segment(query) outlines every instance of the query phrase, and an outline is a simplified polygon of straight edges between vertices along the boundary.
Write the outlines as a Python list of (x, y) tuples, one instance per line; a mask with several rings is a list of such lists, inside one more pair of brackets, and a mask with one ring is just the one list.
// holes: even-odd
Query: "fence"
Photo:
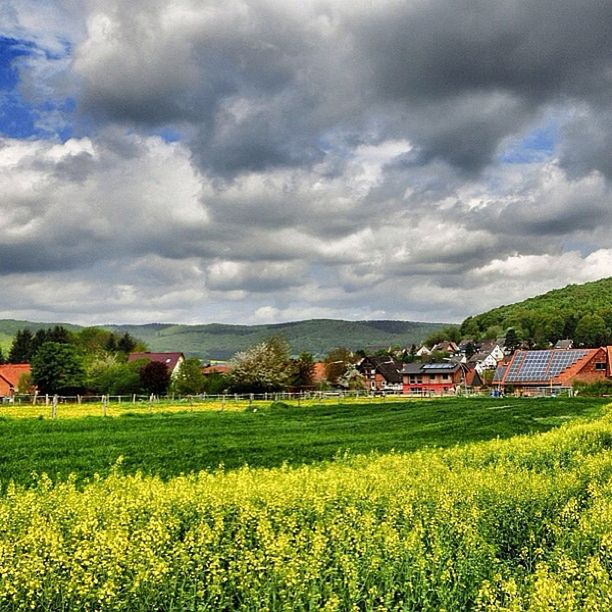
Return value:
[[(171, 394), (164, 396), (135, 394), (127, 395), (79, 395), (17, 394), (12, 397), (3, 398), (5, 403), (26, 404), (38, 405), (37, 404), (51, 405), (54, 401), (60, 404), (90, 404), (95, 403), (120, 404), (124, 403), (141, 404), (186, 402), (199, 403), (209, 402), (282, 401), (317, 400), (344, 399), (365, 399), (377, 397), (392, 397), (401, 398), (406, 396), (398, 392), (373, 393), (366, 391), (307, 391), (298, 393), (286, 392), (253, 393), (241, 394), (237, 393), (186, 395)], [(418, 394), (423, 397), (429, 397), (431, 394)]]

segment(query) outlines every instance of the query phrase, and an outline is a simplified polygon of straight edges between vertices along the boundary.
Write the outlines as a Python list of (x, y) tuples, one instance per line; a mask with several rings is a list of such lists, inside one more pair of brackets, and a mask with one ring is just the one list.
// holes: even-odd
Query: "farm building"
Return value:
[(31, 371), (29, 364), (8, 364), (4, 365), (0, 365), (0, 397), (12, 397), (18, 388), (21, 377), (25, 375), (29, 375)]
[(138, 352), (134, 353), (130, 353), (128, 357), (128, 362), (132, 362), (141, 360), (158, 362), (166, 365), (172, 377), (176, 376), (179, 370), (180, 366), (185, 360), (184, 354), (181, 352), (161, 352), (157, 353), (153, 352)]
[(611, 347), (606, 348), (580, 349), (517, 350), (512, 357), (497, 368), (493, 382), (501, 391), (511, 388), (516, 392), (526, 395), (539, 393), (546, 389), (552, 390), (571, 387), (574, 382), (593, 382), (604, 379), (609, 376), (610, 366), (609, 362)]

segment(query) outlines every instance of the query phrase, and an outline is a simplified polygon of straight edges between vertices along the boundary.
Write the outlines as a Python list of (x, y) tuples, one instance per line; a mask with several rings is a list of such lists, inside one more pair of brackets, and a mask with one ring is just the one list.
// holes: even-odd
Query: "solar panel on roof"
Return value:
[(560, 374), (568, 368), (572, 366), (589, 353), (585, 350), (566, 350), (562, 351), (546, 350), (545, 351), (529, 352), (520, 353), (515, 357), (506, 377), (506, 382), (528, 382), (549, 381)]

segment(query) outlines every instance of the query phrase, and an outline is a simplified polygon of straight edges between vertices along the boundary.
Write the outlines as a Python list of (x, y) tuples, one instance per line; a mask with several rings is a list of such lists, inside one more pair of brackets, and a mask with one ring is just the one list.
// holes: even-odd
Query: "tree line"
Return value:
[[(309, 390), (330, 384), (359, 389), (362, 380), (355, 366), (361, 355), (344, 348), (333, 349), (325, 358), (325, 371), (324, 382), (315, 379), (315, 358), (311, 353), (303, 352), (296, 357), (291, 355), (288, 342), (283, 337), (272, 337), (234, 355), (231, 374), (215, 373), (204, 375), (201, 361), (196, 358), (187, 358), (181, 363), (176, 375), (172, 376), (165, 364), (145, 359), (128, 362), (128, 355), (135, 351), (146, 351), (146, 345), (129, 334), (118, 335), (111, 331), (92, 327), (73, 332), (59, 325), (33, 333), (28, 329), (20, 329), (16, 333), (6, 359), (8, 363), (30, 363), (32, 373), (20, 380), (18, 392), (27, 394), (35, 387), (39, 393), (70, 395), (91, 393), (115, 396), (148, 393), (159, 395), (172, 393), (181, 394), (262, 393), (289, 390)], [(0, 363), (6, 362), (0, 351)]]

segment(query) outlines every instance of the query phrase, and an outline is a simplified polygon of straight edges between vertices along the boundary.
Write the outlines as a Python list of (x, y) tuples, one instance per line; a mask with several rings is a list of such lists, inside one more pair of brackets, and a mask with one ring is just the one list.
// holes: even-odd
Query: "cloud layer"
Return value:
[(4, 38), (34, 50), (13, 60), (20, 79), (14, 87), (35, 118), (37, 132), (23, 138), (5, 137), (0, 141), (0, 190), (3, 195), (0, 248), (0, 317), (64, 318), (81, 322), (126, 321), (245, 322), (276, 321), (316, 316), (452, 320), (555, 287), (610, 275), (612, 268), (612, 165), (612, 58), (609, 50), (612, 10), (606, 3), (548, 0), (500, 3), (439, 0), (366, 4), (324, 0), (297, 2), (231, 0), (224, 2), (135, 0), (130, 3), (108, 0), (75, 5), (46, 3), (42, 22), (38, 5), (17, 1), (3, 8)]

